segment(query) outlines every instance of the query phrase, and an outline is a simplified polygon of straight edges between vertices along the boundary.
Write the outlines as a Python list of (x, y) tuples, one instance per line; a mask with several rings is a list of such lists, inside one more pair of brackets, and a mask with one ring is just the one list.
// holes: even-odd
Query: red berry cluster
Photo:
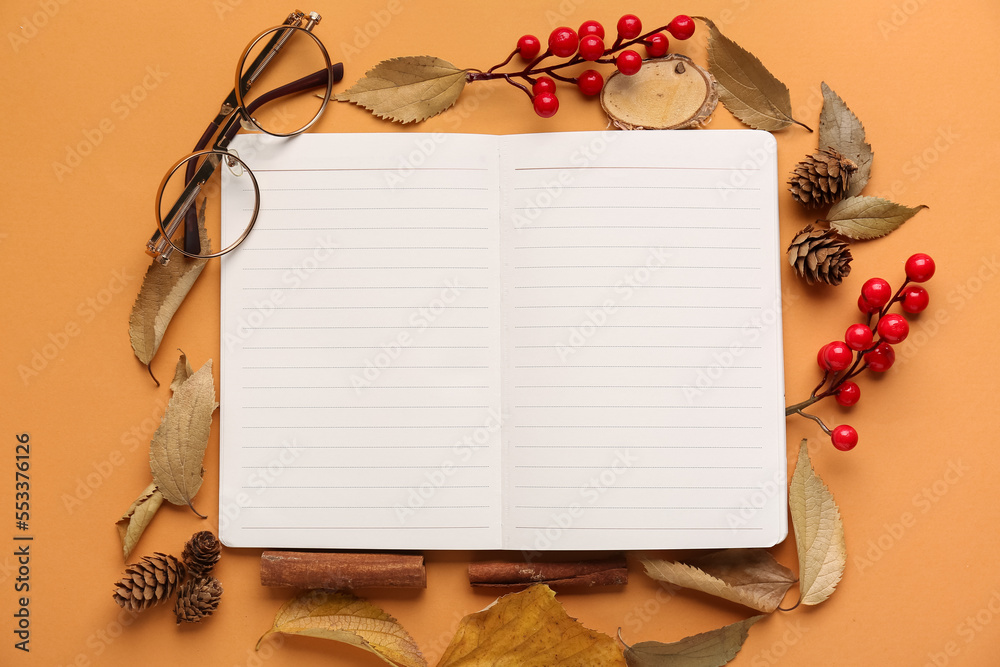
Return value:
[[(577, 30), (567, 27), (558, 27), (549, 34), (547, 48), (543, 53), (541, 39), (527, 33), (520, 38), (515, 49), (506, 60), (484, 72), (473, 72), (468, 75), (468, 81), (502, 78), (526, 92), (531, 99), (535, 112), (543, 118), (553, 117), (559, 107), (559, 100), (556, 94), (556, 80), (575, 85), (585, 96), (597, 96), (603, 88), (605, 77), (596, 69), (588, 69), (575, 77), (560, 75), (557, 70), (584, 63), (613, 64), (623, 75), (633, 75), (641, 70), (643, 59), (637, 51), (628, 47), (642, 45), (650, 58), (662, 57), (668, 52), (669, 40), (664, 31), (680, 41), (691, 37), (695, 30), (695, 22), (687, 15), (677, 15), (668, 25), (643, 33), (641, 19), (627, 13), (617, 22), (617, 36), (609, 47), (605, 42), (605, 30), (602, 24), (593, 20), (585, 21)], [(496, 71), (509, 63), (517, 54), (528, 63), (521, 71), (507, 73)], [(543, 61), (551, 57), (566, 59), (564, 62), (542, 66)], [(528, 86), (513, 80), (517, 78), (522, 79)]]
[(847, 407), (855, 405), (860, 399), (860, 387), (851, 380), (865, 370), (882, 373), (890, 369), (896, 359), (893, 346), (904, 341), (909, 333), (909, 323), (903, 314), (888, 312), (897, 302), (904, 312), (910, 314), (921, 313), (929, 304), (928, 290), (917, 284), (928, 281), (934, 274), (935, 266), (933, 259), (926, 254), (918, 253), (910, 257), (905, 264), (906, 281), (894, 294), (889, 283), (881, 278), (873, 278), (864, 283), (858, 301), (859, 310), (866, 316), (866, 322), (849, 325), (843, 340), (832, 341), (821, 347), (817, 355), (817, 363), (824, 372), (823, 379), (806, 401), (786, 408), (786, 415), (797, 414), (815, 420), (830, 436), (834, 446), (843, 452), (851, 449), (858, 443), (858, 433), (851, 425), (843, 424), (829, 430), (819, 417), (803, 412), (803, 408), (832, 395), (839, 405)]

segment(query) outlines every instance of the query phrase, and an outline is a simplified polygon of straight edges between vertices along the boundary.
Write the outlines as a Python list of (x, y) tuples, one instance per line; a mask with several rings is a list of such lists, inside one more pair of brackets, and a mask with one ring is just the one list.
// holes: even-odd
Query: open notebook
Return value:
[[(233, 144), (257, 175), (263, 203), (255, 230), (222, 264), (221, 453), (222, 540), (232, 546), (313, 548), (582, 550), (770, 546), (786, 536), (785, 455), (775, 139), (757, 131), (615, 131), (504, 136), (392, 134), (303, 135), (290, 140), (240, 137)], [(223, 221), (246, 208), (246, 194), (224, 183)]]

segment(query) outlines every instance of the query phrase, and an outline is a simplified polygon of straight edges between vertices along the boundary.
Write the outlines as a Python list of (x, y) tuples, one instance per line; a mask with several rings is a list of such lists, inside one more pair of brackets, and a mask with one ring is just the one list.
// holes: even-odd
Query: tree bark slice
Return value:
[(685, 56), (678, 54), (671, 54), (663, 58), (645, 61), (638, 73), (628, 76), (616, 72), (609, 77), (601, 93), (601, 104), (614, 125), (622, 129), (682, 129), (699, 124), (710, 116), (718, 104), (718, 85), (712, 75)]
[(384, 587), (426, 588), (426, 573), (423, 555), (300, 552), (284, 551), (264, 551), (261, 557), (260, 576), (262, 586), (277, 587), (322, 588), (337, 590), (351, 590), (359, 588)]
[(626, 585), (628, 580), (627, 564), (624, 557), (612, 559), (572, 562), (546, 563), (498, 562), (470, 563), (468, 570), (470, 584), (475, 587), (502, 587), (525, 586), (538, 583), (545, 583), (551, 586), (597, 586)]

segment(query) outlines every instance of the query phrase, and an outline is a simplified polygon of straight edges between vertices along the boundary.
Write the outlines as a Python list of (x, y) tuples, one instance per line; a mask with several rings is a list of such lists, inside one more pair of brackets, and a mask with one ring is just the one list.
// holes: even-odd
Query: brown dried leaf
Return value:
[(334, 97), (338, 101), (351, 102), (364, 107), (380, 118), (402, 123), (418, 122), (439, 114), (454, 104), (464, 88), (466, 81), (466, 72), (439, 58), (429, 56), (398, 57), (383, 61), (370, 70), (350, 88)]
[(150, 445), (150, 463), (154, 482), (167, 501), (179, 505), (187, 505), (197, 514), (191, 502), (201, 485), (204, 471), (202, 464), (210, 433), (212, 414), (217, 407), (211, 359), (177, 388), (170, 400), (164, 415)]
[(807, 442), (804, 438), (801, 443), (797, 463), (790, 483), (789, 502), (799, 559), (800, 593), (802, 604), (815, 605), (827, 599), (839, 583), (846, 565), (846, 551), (843, 525), (839, 510), (828, 488), (812, 468), (808, 450)]
[(748, 635), (749, 628), (765, 616), (759, 615), (723, 627), (719, 629), (691, 636), (674, 643), (642, 642), (629, 647), (625, 650), (624, 656), (629, 667), (720, 667), (731, 661), (740, 650)]
[(884, 236), (895, 230), (927, 206), (921, 205), (912, 208), (901, 205), (885, 199), (876, 197), (857, 196), (842, 200), (833, 206), (828, 214), (828, 221), (831, 228), (843, 236), (857, 240), (868, 240)]
[[(145, 275), (131, 312), (129, 322), (129, 334), (133, 350), (138, 359), (149, 368), (171, 319), (203, 270), (208, 260), (190, 258), (174, 252), (168, 265), (164, 266), (157, 259), (153, 260)], [(209, 248), (209, 241), (204, 223), (204, 202), (199, 214), (199, 229), (202, 247)]]
[(648, 575), (655, 579), (708, 593), (762, 612), (771, 613), (779, 606), (788, 588), (797, 580), (793, 572), (779, 563), (764, 549), (728, 549), (682, 563), (662, 560), (642, 559)]
[(790, 94), (786, 86), (771, 74), (758, 58), (722, 34), (712, 20), (698, 16), (709, 28), (709, 68), (719, 85), (719, 97), (722, 102), (738, 119), (752, 128), (770, 131), (780, 130), (794, 123), (813, 131), (792, 117)]
[(130, 506), (116, 524), (122, 544), (124, 560), (127, 561), (142, 534), (163, 502), (163, 496), (157, 488), (155, 482), (150, 484)]
[(567, 614), (548, 585), (540, 584), (500, 598), (485, 610), (471, 614), (462, 619), (455, 636), (439, 662), (437, 667), (546, 667), (553, 664), (562, 667), (599, 667), (624, 665), (623, 656), (612, 638), (601, 633), (588, 629)]
[(171, 392), (175, 392), (194, 372), (182, 350), (175, 369), (175, 374), (170, 386)]
[(318, 637), (349, 644), (373, 653), (389, 664), (402, 665), (406, 667), (426, 667), (426, 662), (413, 639), (395, 618), (371, 603), (349, 593), (321, 590), (305, 591), (282, 605), (275, 617), (273, 627), (262, 635), (257, 644), (258, 650), (263, 639), (274, 633)]
[(851, 177), (846, 193), (847, 198), (860, 193), (869, 180), (873, 159), (873, 152), (866, 140), (865, 131), (862, 123), (839, 96), (824, 82), (821, 85), (824, 103), (820, 118), (819, 131), (819, 149), (831, 147), (855, 163), (858, 169)]

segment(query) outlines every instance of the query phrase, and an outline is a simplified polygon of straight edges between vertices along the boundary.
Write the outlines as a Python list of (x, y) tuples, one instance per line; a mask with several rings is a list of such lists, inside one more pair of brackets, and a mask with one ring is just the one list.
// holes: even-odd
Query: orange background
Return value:
[[(676, 12), (712, 17), (727, 35), (758, 55), (790, 89), (796, 116), (815, 128), (821, 104), (819, 81), (827, 81), (863, 120), (877, 157), (867, 193), (930, 206), (891, 237), (854, 246), (853, 272), (841, 288), (807, 287), (785, 268), (785, 367), (788, 398), (800, 401), (818, 379), (814, 352), (855, 320), (858, 288), (876, 274), (898, 285), (906, 256), (923, 250), (937, 259), (929, 310), (917, 319), (893, 369), (882, 378), (862, 377), (863, 401), (848, 414), (828, 401), (815, 408), (831, 424), (849, 421), (861, 432), (859, 447), (847, 454), (816, 444), (813, 462), (831, 488), (844, 514), (849, 561), (842, 583), (828, 603), (777, 615), (754, 627), (735, 665), (996, 664), (1000, 640), (999, 504), (995, 501), (998, 294), (996, 168), (1000, 7), (993, 0), (837, 2), (726, 0), (666, 4), (649, 0), (476, 3), (456, 0), (368, 0), (350, 3), (321, 2), (301, 8), (324, 14), (317, 33), (347, 69), (346, 84), (386, 57), (430, 53), (460, 65), (484, 68), (504, 58), (519, 35), (595, 18), (611, 26), (624, 11), (637, 13), (647, 25), (668, 22)], [(0, 9), (4, 162), (0, 182), (0, 282), (3, 286), (0, 478), (0, 663), (40, 665), (134, 664), (169, 665), (185, 660), (207, 665), (379, 665), (377, 658), (320, 639), (292, 638), (255, 656), (252, 647), (290, 592), (258, 585), (259, 550), (227, 550), (217, 571), (226, 591), (219, 613), (202, 625), (176, 627), (169, 609), (156, 607), (122, 629), (110, 592), (123, 567), (114, 522), (149, 481), (147, 445), (169, 395), (166, 384), (156, 389), (132, 354), (126, 332), (129, 310), (149, 261), (142, 248), (153, 228), (152, 197), (165, 167), (190, 148), (230, 86), (237, 56), (249, 37), (282, 19), (290, 6), (229, 0), (135, 3), (68, 0), (6, 0)], [(747, 610), (696, 594), (663, 590), (633, 566), (632, 581), (622, 589), (558, 595), (570, 613), (590, 627), (634, 641), (671, 641), (748, 616)], [(606, 122), (598, 104), (567, 90), (557, 117), (545, 121), (533, 115), (523, 94), (498, 81), (467, 88), (458, 108), (413, 128), (387, 124), (352, 106), (333, 105), (315, 132), (448, 131), (506, 133), (603, 129)], [(399, 619), (434, 663), (463, 615), (486, 606), (495, 595), (471, 591), (464, 577), (472, 552), (428, 553), (428, 588), (423, 591), (368, 591), (367, 596)], [(160, 378), (169, 378), (180, 346), (196, 367), (219, 354), (218, 264), (209, 266), (172, 322), (153, 367)], [(15, 434), (31, 436), (31, 653), (14, 650), (15, 578), (13, 498)], [(218, 436), (214, 428), (198, 507), (213, 516), (203, 522), (185, 509), (164, 505), (136, 552), (178, 553), (192, 532), (217, 526)], [(781, 179), (816, 144), (816, 135), (794, 127), (777, 134)], [(783, 191), (780, 196), (782, 243), (812, 219)], [(791, 464), (800, 437), (824, 441), (815, 423), (793, 418), (787, 423)], [(706, 65), (704, 28), (692, 41), (671, 46)], [(772, 550), (781, 562), (797, 568), (792, 539)], [(710, 128), (741, 127), (720, 105)], [(18, 373), (45, 350), (36, 375)], [(89, 152), (69, 166), (68, 151)]]

